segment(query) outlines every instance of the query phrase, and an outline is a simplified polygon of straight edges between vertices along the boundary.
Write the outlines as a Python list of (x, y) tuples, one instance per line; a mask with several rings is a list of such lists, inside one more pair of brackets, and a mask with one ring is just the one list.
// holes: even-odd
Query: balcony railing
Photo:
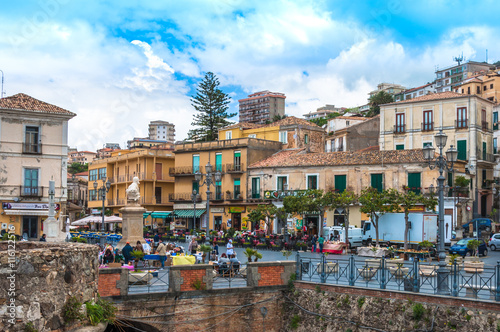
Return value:
[(432, 122), (425, 122), (421, 123), (421, 130), (424, 131), (433, 131), (434, 129), (434, 125), (433, 127), (434, 123)]
[(495, 158), (494, 154), (485, 153), (481, 153), (479, 156), (479, 160), (482, 161), (491, 162), (495, 162)]
[[(168, 196), (168, 200), (171, 202), (193, 202), (192, 195), (192, 193), (170, 193)], [(197, 202), (201, 202), (201, 195), (197, 195), (196, 203)]]
[(489, 130), (489, 123), (486, 121), (482, 121), (482, 130), (487, 131)]
[(467, 129), (468, 127), (468, 119), (464, 119), (462, 120), (455, 120), (455, 128), (458, 129)]
[(40, 143), (23, 143), (23, 153), (30, 154), (41, 154), (42, 152), (42, 144)]
[(227, 174), (228, 173), (243, 173), (244, 171), (244, 164), (240, 164), (242, 163), (238, 164), (226, 164), (225, 166)]
[(404, 124), (402, 125), (394, 125), (394, 128), (393, 133), (396, 134), (402, 134), (406, 132), (405, 130), (405, 126)]
[(202, 173), (204, 173), (204, 167), (202, 166), (195, 167), (191, 166), (183, 166), (181, 167), (170, 167), (169, 170), (169, 175), (172, 176), (190, 176), (194, 175), (194, 173), (198, 171)]
[(210, 196), (210, 200), (215, 202), (218, 201), (224, 201), (224, 196), (222, 192), (217, 192), (215, 193), (211, 192), (209, 198)]
[(239, 201), (243, 200), (243, 194), (242, 196), (241, 192), (234, 192), (226, 191), (226, 200), (233, 201)]
[(26, 197), (42, 197), (43, 195), (43, 186), (37, 187), (25, 186), (21, 186), (20, 189), (21, 196)]
[(249, 191), (247, 194), (247, 200), (250, 201), (258, 201), (263, 200), (263, 196), (261, 192), (262, 191)]

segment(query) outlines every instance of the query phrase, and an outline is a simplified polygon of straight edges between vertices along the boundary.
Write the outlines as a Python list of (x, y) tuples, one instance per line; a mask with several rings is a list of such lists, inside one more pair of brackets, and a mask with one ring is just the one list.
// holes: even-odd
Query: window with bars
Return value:
[(307, 189), (318, 189), (318, 175), (307, 175)]

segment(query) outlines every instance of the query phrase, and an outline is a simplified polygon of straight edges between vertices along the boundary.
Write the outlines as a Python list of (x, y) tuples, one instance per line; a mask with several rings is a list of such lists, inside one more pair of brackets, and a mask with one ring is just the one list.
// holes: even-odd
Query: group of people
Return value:
[(320, 234), (319, 238), (315, 235), (311, 238), (312, 250), (314, 252), (316, 252), (317, 248), (318, 245), (319, 247), (319, 252), (322, 253), (323, 251), (324, 239), (322, 235)]

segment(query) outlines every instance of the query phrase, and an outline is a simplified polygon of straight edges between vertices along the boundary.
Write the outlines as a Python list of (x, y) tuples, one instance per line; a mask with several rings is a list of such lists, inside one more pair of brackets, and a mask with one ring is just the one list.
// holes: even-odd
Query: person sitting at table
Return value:
[(133, 249), (129, 242), (126, 242), (126, 245), (123, 247), (122, 252), (122, 253), (124, 257), (125, 264), (127, 264), (133, 259), (131, 253), (133, 250)]
[(239, 259), (237, 259), (235, 254), (231, 255), (231, 256), (229, 260), (230, 263), (232, 268), (234, 269), (239, 268), (240, 263), (241, 265), (240, 261), (237, 260)]
[(104, 253), (103, 263), (106, 265), (107, 264), (114, 262), (114, 255), (111, 246), (107, 246)]
[(225, 263), (228, 264), (230, 263), (230, 261), (225, 253), (222, 253), (218, 261), (218, 265), (220, 266), (220, 265)]
[(230, 262), (226, 254), (224, 253), (222, 253), (219, 259), (218, 264), (218, 270), (221, 275), (225, 275), (228, 271), (229, 273), (229, 268)]

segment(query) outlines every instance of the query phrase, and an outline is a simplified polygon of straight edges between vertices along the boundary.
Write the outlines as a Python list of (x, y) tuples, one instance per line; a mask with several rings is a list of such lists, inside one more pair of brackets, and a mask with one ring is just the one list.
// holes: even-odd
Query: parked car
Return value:
[(495, 233), (490, 239), (488, 244), (491, 250), (494, 251), (498, 248), (500, 248), (500, 233)]
[(470, 221), (462, 226), (464, 228), (464, 232), (469, 233), (469, 229), (472, 224), (472, 228), (474, 232), (475, 231), (477, 226), (481, 232), (482, 231), (490, 232), (492, 225), (492, 220), (487, 218), (477, 218)]
[[(449, 251), (449, 254), (457, 254), (463, 257), (466, 256), (472, 256), (473, 254), (472, 250), (470, 250), (467, 246), (468, 242), (471, 240), (476, 240), (473, 238), (466, 238), (459, 241), (455, 244), (450, 247), (448, 251)], [(487, 251), (487, 246), (484, 240), (480, 239), (479, 238), (480, 244), (478, 248), (478, 254), (480, 255), (487, 256), (488, 250)]]

